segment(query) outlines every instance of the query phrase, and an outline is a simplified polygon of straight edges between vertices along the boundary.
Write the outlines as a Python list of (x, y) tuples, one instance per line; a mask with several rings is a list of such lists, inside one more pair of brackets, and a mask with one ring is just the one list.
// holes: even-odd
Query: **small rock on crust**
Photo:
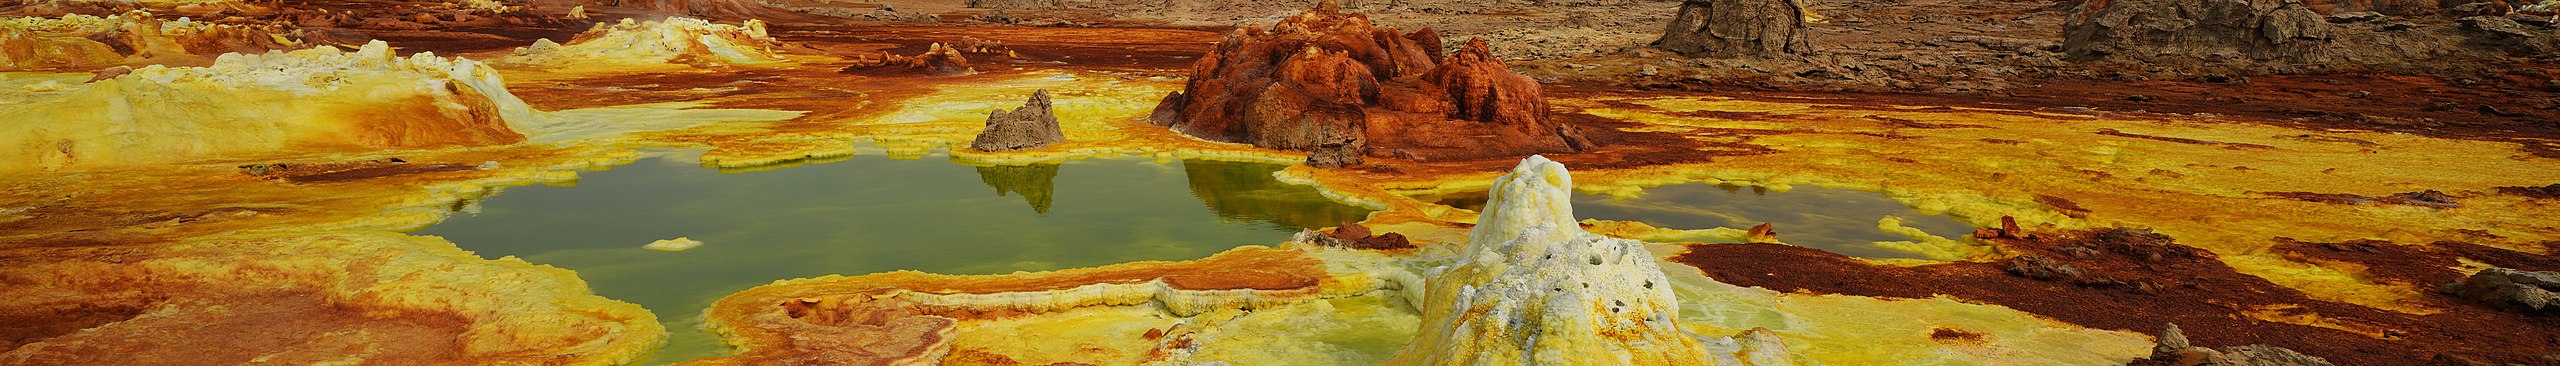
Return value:
[(1411, 249), (1416, 247), (1403, 235), (1396, 233), (1373, 234), (1371, 230), (1357, 223), (1345, 222), (1332, 232), (1302, 236), (1301, 241), (1313, 242), (1322, 245), (1371, 250)]
[(2158, 336), (2153, 355), (2147, 359), (2135, 360), (2134, 365), (2225, 366), (2332, 366), (2333, 364), (2320, 357), (2305, 355), (2285, 348), (2263, 345), (2250, 345), (2227, 347), (2218, 350), (2192, 345), (2175, 324), (2169, 324)]

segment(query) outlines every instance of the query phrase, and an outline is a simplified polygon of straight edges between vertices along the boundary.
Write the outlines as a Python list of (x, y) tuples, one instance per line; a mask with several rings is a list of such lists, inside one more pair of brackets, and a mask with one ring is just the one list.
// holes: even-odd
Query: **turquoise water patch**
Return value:
[[(1913, 239), (1878, 229), (1878, 222), (1888, 215), (1902, 218), (1902, 225), (1947, 238), (1960, 238), (1976, 229), (1946, 216), (1923, 213), (1879, 193), (1844, 189), (1802, 186), (1783, 192), (1773, 192), (1764, 188), (1699, 183), (1645, 188), (1638, 197), (1622, 199), (1601, 195), (1575, 194), (1573, 207), (1576, 218), (1642, 222), (1655, 227), (1678, 229), (1701, 229), (1721, 227), (1744, 229), (1763, 223), (1772, 223), (1781, 242), (1865, 258), (1923, 258), (1915, 253), (1876, 246), (1875, 242), (1908, 241)], [(1475, 192), (1417, 198), (1475, 211), (1484, 205), (1484, 192)]]
[[(1302, 229), (1363, 219), (1369, 210), (1328, 201), (1310, 187), (1278, 183), (1270, 175), (1284, 166), (1213, 161), (1085, 160), (1030, 166), (976, 167), (952, 164), (937, 155), (919, 161), (870, 157), (749, 173), (727, 174), (678, 158), (653, 158), (605, 171), (585, 172), (574, 186), (512, 187), (416, 234), (442, 236), (487, 258), (511, 256), (577, 271), (600, 296), (641, 304), (657, 314), (673, 334), (669, 345), (646, 363), (668, 363), (727, 353), (712, 335), (699, 329), (701, 312), (721, 296), (783, 279), (907, 270), (954, 274), (992, 274), (1097, 266), (1135, 261), (1197, 259), (1241, 245), (1274, 245)], [(679, 237), (700, 241), (701, 246), (677, 253), (643, 249), (645, 243)]]

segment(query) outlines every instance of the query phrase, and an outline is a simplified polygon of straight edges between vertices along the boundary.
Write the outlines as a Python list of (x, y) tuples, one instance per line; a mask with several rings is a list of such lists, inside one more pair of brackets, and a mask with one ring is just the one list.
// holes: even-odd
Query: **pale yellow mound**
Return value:
[(1657, 261), (1638, 241), (1605, 237), (1581, 231), (1571, 214), (1572, 177), (1562, 165), (1535, 155), (1496, 181), (1491, 197), (1463, 249), (1456, 251), (1453, 265), (1432, 270), (1422, 310), (1424, 325), (1419, 337), (1394, 360), (1398, 364), (1439, 365), (1690, 365), (1745, 364), (1736, 354), (1758, 354), (1758, 359), (1785, 360), (1783, 345), (1764, 349), (1756, 342), (1734, 354), (1716, 354), (1677, 323), (1679, 302)]
[(72, 14), (58, 18), (26, 17), (0, 19), (0, 71), (47, 70), (85, 71), (106, 66), (152, 64), (195, 65), (210, 62), (211, 56), (229, 52), (259, 52), (275, 49), (296, 48), (303, 45), (301, 31), (276, 24), (219, 24), (181, 20), (159, 20), (147, 12), (136, 11), (108, 17)]
[(500, 77), (488, 67), (467, 59), (446, 59), (424, 52), (402, 59), (378, 40), (350, 53), (331, 47), (260, 54), (224, 54), (210, 67), (145, 67), (119, 77), (52, 92), (13, 93), (0, 98), (13, 107), (0, 111), (0, 121), (47, 121), (0, 125), (0, 170), (73, 170), (203, 161), (226, 161), (302, 153), (497, 145), (523, 141), (524, 137), (509, 127), (509, 122), (537, 118), (534, 111), (506, 90)]
[(600, 23), (564, 44), (543, 39), (530, 46), (517, 49), (514, 55), (493, 60), (496, 64), (514, 66), (538, 66), (559, 68), (620, 67), (673, 64), (701, 67), (724, 65), (754, 65), (779, 63), (787, 61), (772, 49), (779, 43), (767, 34), (765, 23), (759, 20), (748, 20), (739, 25), (714, 24), (705, 20), (682, 17), (671, 17), (663, 20), (641, 22), (626, 18), (616, 23)]

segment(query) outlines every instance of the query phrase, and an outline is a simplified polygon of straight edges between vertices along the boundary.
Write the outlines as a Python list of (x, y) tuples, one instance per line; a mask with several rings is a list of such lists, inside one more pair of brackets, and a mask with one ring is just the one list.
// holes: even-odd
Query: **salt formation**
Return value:
[(1702, 341), (1675, 324), (1679, 306), (1666, 277), (1642, 243), (1584, 232), (1571, 214), (1571, 177), (1562, 164), (1534, 155), (1497, 180), (1488, 202), (1454, 264), (1434, 269), (1428, 276), (1428, 293), (1422, 305), (1423, 329), (1391, 363), (1437, 365), (1632, 365), (1715, 364), (1717, 359), (1770, 359), (1769, 353), (1783, 351), (1771, 337), (1752, 337), (1737, 351), (1716, 357)]
[(478, 62), (423, 53), (397, 58), (386, 44), (375, 40), (352, 53), (329, 47), (260, 54), (223, 54), (209, 67), (142, 67), (124, 75), (53, 93), (30, 93), (0, 98), (14, 107), (0, 110), (0, 121), (48, 121), (0, 125), (0, 170), (49, 170), (246, 159), (292, 154), (509, 144), (525, 140), (508, 123), (536, 118), (536, 112), (506, 90), (498, 73)]
[(643, 248), (651, 250), (670, 252), (680, 252), (702, 246), (704, 243), (700, 241), (690, 239), (687, 237), (679, 237), (672, 239), (665, 239), (654, 241), (643, 246)]
[(152, 13), (136, 11), (105, 17), (77, 14), (64, 15), (59, 18), (28, 17), (0, 19), (0, 71), (63, 69), (80, 70), (115, 65), (133, 65), (151, 63), (174, 64), (203, 64), (212, 56), (228, 52), (260, 52), (268, 50), (299, 47), (303, 44), (301, 31), (270, 24), (216, 24), (183, 19), (166, 21), (153, 18)]
[(672, 17), (659, 21), (635, 21), (627, 18), (615, 23), (600, 23), (563, 44), (543, 38), (530, 46), (517, 49), (515, 55), (491, 61), (503, 65), (548, 66), (552, 67), (599, 64), (613, 66), (680, 64), (702, 67), (726, 65), (753, 65), (786, 62), (784, 58), (773, 51), (773, 46), (780, 44), (768, 34), (765, 23), (759, 20), (747, 20), (738, 25), (714, 24), (706, 20), (682, 17)]

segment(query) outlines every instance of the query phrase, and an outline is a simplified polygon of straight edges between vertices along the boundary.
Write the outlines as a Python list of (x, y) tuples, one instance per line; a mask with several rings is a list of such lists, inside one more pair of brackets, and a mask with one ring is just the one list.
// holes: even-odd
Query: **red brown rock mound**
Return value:
[(1472, 40), (1458, 53), (1444, 56), (1439, 35), (1428, 29), (1410, 33), (1373, 26), (1364, 14), (1344, 14), (1329, 2), (1267, 28), (1248, 27), (1231, 34), (1195, 64), (1185, 90), (1165, 97), (1151, 117), (1153, 122), (1195, 137), (1280, 149), (1311, 150), (1330, 145), (1371, 156), (1424, 160), (1488, 158), (1579, 151), (1593, 147), (1578, 131), (1551, 118), (1538, 82), (1510, 72), (1481, 39)]
[(939, 43), (930, 44), (926, 52), (915, 56), (905, 56), (885, 52), (880, 54), (867, 56), (858, 56), (853, 59), (853, 64), (838, 71), (842, 73), (874, 75), (895, 75), (908, 74), (931, 75), (963, 75), (972, 74), (976, 72), (959, 49), (945, 46)]

